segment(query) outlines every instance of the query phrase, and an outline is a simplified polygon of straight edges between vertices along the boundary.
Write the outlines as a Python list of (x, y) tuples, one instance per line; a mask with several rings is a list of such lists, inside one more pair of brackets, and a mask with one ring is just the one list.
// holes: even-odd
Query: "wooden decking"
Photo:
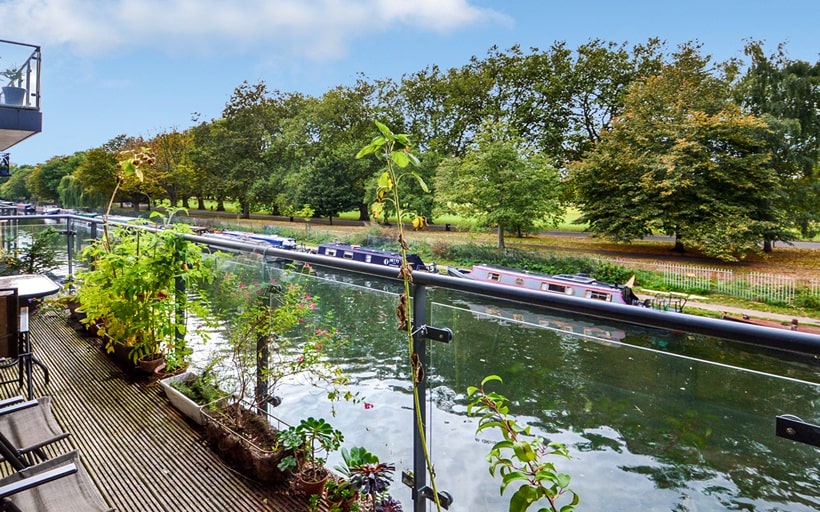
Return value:
[[(35, 367), (34, 396), (51, 395), (54, 414), (63, 429), (72, 435), (48, 448), (52, 454), (77, 448), (88, 472), (106, 501), (118, 511), (307, 511), (304, 498), (293, 498), (287, 489), (271, 487), (248, 479), (226, 467), (212, 451), (200, 441), (200, 432), (177, 413), (168, 403), (157, 382), (125, 372), (68, 325), (65, 318), (50, 312), (41, 312), (31, 322), (33, 353), (50, 369), (50, 383), (45, 385), (42, 369)], [(0, 385), (0, 398), (23, 394), (15, 383)], [(3, 381), (9, 377), (14, 370), (4, 370)], [(10, 470), (0, 463), (0, 473)]]

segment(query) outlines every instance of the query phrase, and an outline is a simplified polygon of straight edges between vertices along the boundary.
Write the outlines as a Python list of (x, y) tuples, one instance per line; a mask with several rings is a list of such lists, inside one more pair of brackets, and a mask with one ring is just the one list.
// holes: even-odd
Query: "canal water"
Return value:
[[(814, 424), (820, 423), (820, 375), (818, 362), (708, 337), (646, 328), (540, 310), (513, 303), (441, 289), (429, 290), (428, 325), (453, 329), (452, 343), (429, 342), (427, 410), (431, 451), (438, 487), (453, 495), (452, 511), (506, 511), (513, 486), (500, 496), (500, 480), (490, 476), (485, 456), (499, 436), (489, 430), (476, 435), (477, 420), (466, 413), (466, 387), (480, 384), (485, 375), (498, 374), (504, 381), (491, 389), (510, 398), (510, 411), (518, 421), (532, 426), (534, 434), (567, 445), (571, 459), (551, 458), (558, 470), (571, 475), (571, 488), (580, 495), (579, 511), (699, 511), (722, 510), (767, 511), (820, 511), (820, 450), (775, 436), (775, 416), (790, 413)], [(337, 403), (332, 411), (323, 390), (297, 379), (281, 385), (277, 392), (284, 401), (272, 412), (292, 425), (308, 415), (323, 417), (345, 433), (344, 447), (364, 446), (398, 468), (390, 493), (412, 511), (409, 489), (400, 482), (401, 471), (412, 471), (413, 408), (406, 335), (398, 331), (395, 314), (399, 289), (396, 282), (316, 267), (313, 275), (299, 277), (319, 300), (319, 311), (350, 340), (347, 346), (330, 357), (351, 376), (351, 389), (361, 394), (362, 401)], [(295, 277), (271, 266), (233, 261), (224, 268), (253, 279), (289, 280)], [(196, 355), (199, 361), (219, 344), (213, 340)], [(332, 466), (340, 461), (338, 453), (327, 461)]]

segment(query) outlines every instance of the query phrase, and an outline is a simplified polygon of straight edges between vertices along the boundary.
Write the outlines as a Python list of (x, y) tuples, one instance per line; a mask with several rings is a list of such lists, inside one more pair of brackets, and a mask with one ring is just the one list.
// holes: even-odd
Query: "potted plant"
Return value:
[(335, 467), (348, 481), (353, 490), (364, 495), (368, 496), (375, 510), (382, 510), (398, 512), (402, 510), (400, 504), (393, 499), (387, 492), (393, 480), (395, 465), (381, 462), (377, 456), (363, 447), (354, 447), (349, 450), (343, 449), (341, 453), (343, 462)]
[(0, 72), (4, 76), (9, 79), (9, 83), (2, 87), (4, 102), (9, 105), (23, 105), (25, 100), (26, 90), (25, 88), (19, 86), (22, 79), (22, 69), (18, 69), (15, 65)]
[[(279, 466), (280, 461), (293, 453), (280, 438), (280, 431), (270, 423), (279, 421), (267, 414), (268, 408), (281, 400), (276, 394), (277, 385), (283, 379), (298, 376), (329, 387), (328, 395), (341, 397), (350, 395), (339, 392), (336, 386), (345, 382), (342, 373), (328, 362), (324, 354), (339, 344), (335, 331), (317, 328), (318, 315), (313, 314), (318, 298), (309, 295), (298, 282), (278, 282), (246, 283), (233, 280), (235, 276), (231, 278), (238, 296), (231, 296), (230, 312), (223, 324), (226, 350), (224, 371), (220, 371), (219, 385), (236, 398), (204, 408), (202, 412), (206, 442), (231, 466), (262, 481), (276, 482), (285, 480), (290, 474)], [(221, 314), (229, 312), (216, 304), (213, 309)], [(225, 281), (217, 275), (215, 281)]]
[(213, 404), (229, 396), (218, 385), (218, 377), (215, 370), (218, 359), (210, 361), (199, 373), (185, 371), (160, 380), (160, 384), (171, 404), (185, 416), (198, 425), (203, 425), (202, 408), (209, 404)]
[(285, 458), (279, 465), (280, 469), (294, 471), (300, 488), (306, 496), (322, 493), (324, 486), (330, 475), (329, 471), (324, 465), (328, 455), (339, 448), (343, 439), (342, 432), (334, 428), (322, 418), (307, 417), (298, 424), (283, 431), (280, 436), (283, 444), (286, 448), (293, 450), (293, 454)]
[(353, 504), (358, 498), (358, 493), (348, 480), (344, 478), (336, 478), (330, 477), (326, 482), (324, 487), (325, 499), (327, 502), (330, 510), (334, 510), (340, 512), (349, 512)]

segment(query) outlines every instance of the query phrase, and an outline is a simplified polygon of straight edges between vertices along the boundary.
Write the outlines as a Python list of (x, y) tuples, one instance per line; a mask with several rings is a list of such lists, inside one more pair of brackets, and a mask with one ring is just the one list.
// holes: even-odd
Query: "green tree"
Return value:
[(264, 82), (259, 82), (253, 85), (244, 82), (234, 90), (229, 102), (223, 110), (225, 136), (218, 139), (222, 143), (218, 149), (223, 154), (219, 161), (226, 166), (222, 170), (227, 178), (222, 183), (227, 194), (239, 202), (243, 218), (249, 218), (251, 209), (256, 204), (251, 193), (256, 182), (264, 179), (268, 170), (264, 155), (271, 142), (271, 125), (274, 121), (270, 113), (270, 105), (267, 88)]
[(56, 202), (60, 200), (59, 189), (59, 185), (63, 177), (72, 173), (83, 159), (82, 153), (78, 153), (71, 156), (52, 157), (44, 163), (37, 166), (29, 177), (28, 182), (29, 187), (40, 202)]
[(571, 183), (577, 194), (577, 203), (583, 214), (581, 221), (590, 223), (591, 232), (620, 241), (632, 241), (657, 231), (676, 236), (676, 249), (696, 248), (711, 256), (731, 261), (757, 249), (765, 231), (772, 229), (782, 220), (772, 201), (780, 192), (777, 179), (769, 164), (770, 157), (766, 143), (767, 125), (757, 117), (742, 112), (729, 98), (729, 86), (733, 68), (730, 64), (709, 70), (710, 57), (701, 56), (698, 45), (687, 44), (680, 47), (672, 64), (665, 65), (661, 74), (635, 84), (625, 100), (624, 113), (584, 160), (574, 165), (571, 171)]
[(20, 166), (11, 165), (10, 176), (0, 187), (0, 195), (3, 199), (13, 201), (28, 199), (32, 196), (27, 184), (28, 178), (34, 171), (34, 167), (28, 165)]
[[(766, 56), (761, 42), (749, 41), (744, 50), (752, 62), (735, 90), (737, 101), (753, 113), (767, 120), (771, 129), (769, 140), (772, 150), (772, 165), (778, 173), (784, 192), (779, 198), (778, 204), (786, 213), (790, 227), (797, 228), (803, 237), (809, 238), (816, 234), (820, 216), (820, 168), (818, 161), (820, 148), (820, 60), (813, 63), (793, 60), (787, 57), (785, 45), (779, 45), (776, 54)], [(771, 251), (771, 241), (792, 238), (787, 231), (775, 231), (765, 233), (764, 250)]]
[(476, 218), (479, 225), (496, 226), (498, 231), (498, 247), (504, 248), (504, 230), (515, 232), (518, 236), (549, 224), (556, 225), (563, 217), (564, 209), (560, 202), (561, 186), (557, 170), (549, 164), (544, 156), (527, 150), (520, 137), (503, 124), (488, 124), (476, 135), (476, 142), (468, 153), (461, 159), (452, 158), (444, 160), (438, 167), (436, 178), (437, 203), (440, 207), (462, 215)]

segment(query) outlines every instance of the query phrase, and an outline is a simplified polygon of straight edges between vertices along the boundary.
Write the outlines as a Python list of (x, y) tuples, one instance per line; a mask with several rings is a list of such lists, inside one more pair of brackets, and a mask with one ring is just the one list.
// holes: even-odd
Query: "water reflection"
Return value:
[[(786, 412), (814, 423), (820, 422), (820, 376), (815, 362), (794, 360), (755, 347), (701, 336), (670, 332), (529, 309), (522, 306), (444, 290), (430, 290), (429, 324), (454, 330), (452, 344), (430, 344), (428, 411), (432, 451), (440, 488), (454, 495), (453, 511), (505, 510), (507, 499), (498, 495), (499, 482), (489, 476), (484, 456), (495, 439), (488, 434), (475, 435), (475, 419), (466, 416), (465, 388), (479, 383), (488, 373), (502, 375), (505, 384), (497, 390), (515, 401), (510, 405), (517, 418), (534, 426), (541, 435), (569, 445), (573, 460), (555, 462), (573, 478), (572, 488), (581, 495), (581, 510), (776, 510), (807, 511), (820, 509), (820, 480), (816, 448), (774, 437), (774, 418)], [(324, 416), (345, 433), (345, 446), (364, 445), (400, 470), (412, 470), (412, 406), (406, 336), (396, 330), (395, 312), (398, 283), (318, 268), (308, 284), (310, 293), (319, 297), (320, 313), (349, 337), (352, 343), (333, 357), (351, 376), (365, 402), (339, 405), (334, 419), (321, 391), (294, 381), (281, 390), (286, 400), (275, 412), (291, 424), (308, 415)], [(252, 262), (224, 261), (225, 268), (247, 280), (283, 279), (281, 271)], [(392, 493), (410, 510), (409, 492), (396, 482)]]
[[(498, 497), (498, 482), (490, 478), (483, 458), (494, 439), (475, 435), (475, 420), (466, 416), (464, 390), (492, 372), (505, 378), (500, 392), (514, 399), (513, 412), (551, 440), (568, 443), (574, 460), (558, 464), (573, 476), (573, 488), (581, 494), (583, 510), (708, 510), (721, 509), (770, 510), (815, 510), (820, 504), (815, 449), (774, 437), (774, 417), (787, 411), (805, 418), (817, 418), (820, 411), (816, 370), (803, 362), (791, 362), (738, 345), (704, 337), (617, 325), (598, 326), (605, 331), (625, 333), (620, 339), (578, 335), (529, 318), (525, 324), (503, 315), (483, 313), (473, 306), (485, 300), (436, 289), (429, 324), (453, 328), (456, 337), (451, 345), (431, 344), (428, 406), (439, 486), (456, 496), (452, 510), (502, 510), (507, 500)], [(312, 280), (311, 291), (322, 298), (322, 311), (333, 315), (340, 329), (351, 336), (351, 345), (337, 359), (353, 377), (370, 408), (346, 404), (332, 422), (345, 432), (347, 445), (364, 444), (405, 471), (411, 469), (412, 409), (406, 359), (406, 340), (395, 329), (395, 301), (389, 283), (377, 282), (378, 293), (369, 289), (352, 273)], [(311, 414), (330, 415), (320, 395), (294, 385), (278, 412), (288, 420)], [(752, 362), (755, 372), (731, 368)], [(567, 319), (571, 322), (595, 324), (591, 319)], [(788, 375), (785, 379), (764, 373)], [(399, 497), (407, 493), (394, 488)]]

